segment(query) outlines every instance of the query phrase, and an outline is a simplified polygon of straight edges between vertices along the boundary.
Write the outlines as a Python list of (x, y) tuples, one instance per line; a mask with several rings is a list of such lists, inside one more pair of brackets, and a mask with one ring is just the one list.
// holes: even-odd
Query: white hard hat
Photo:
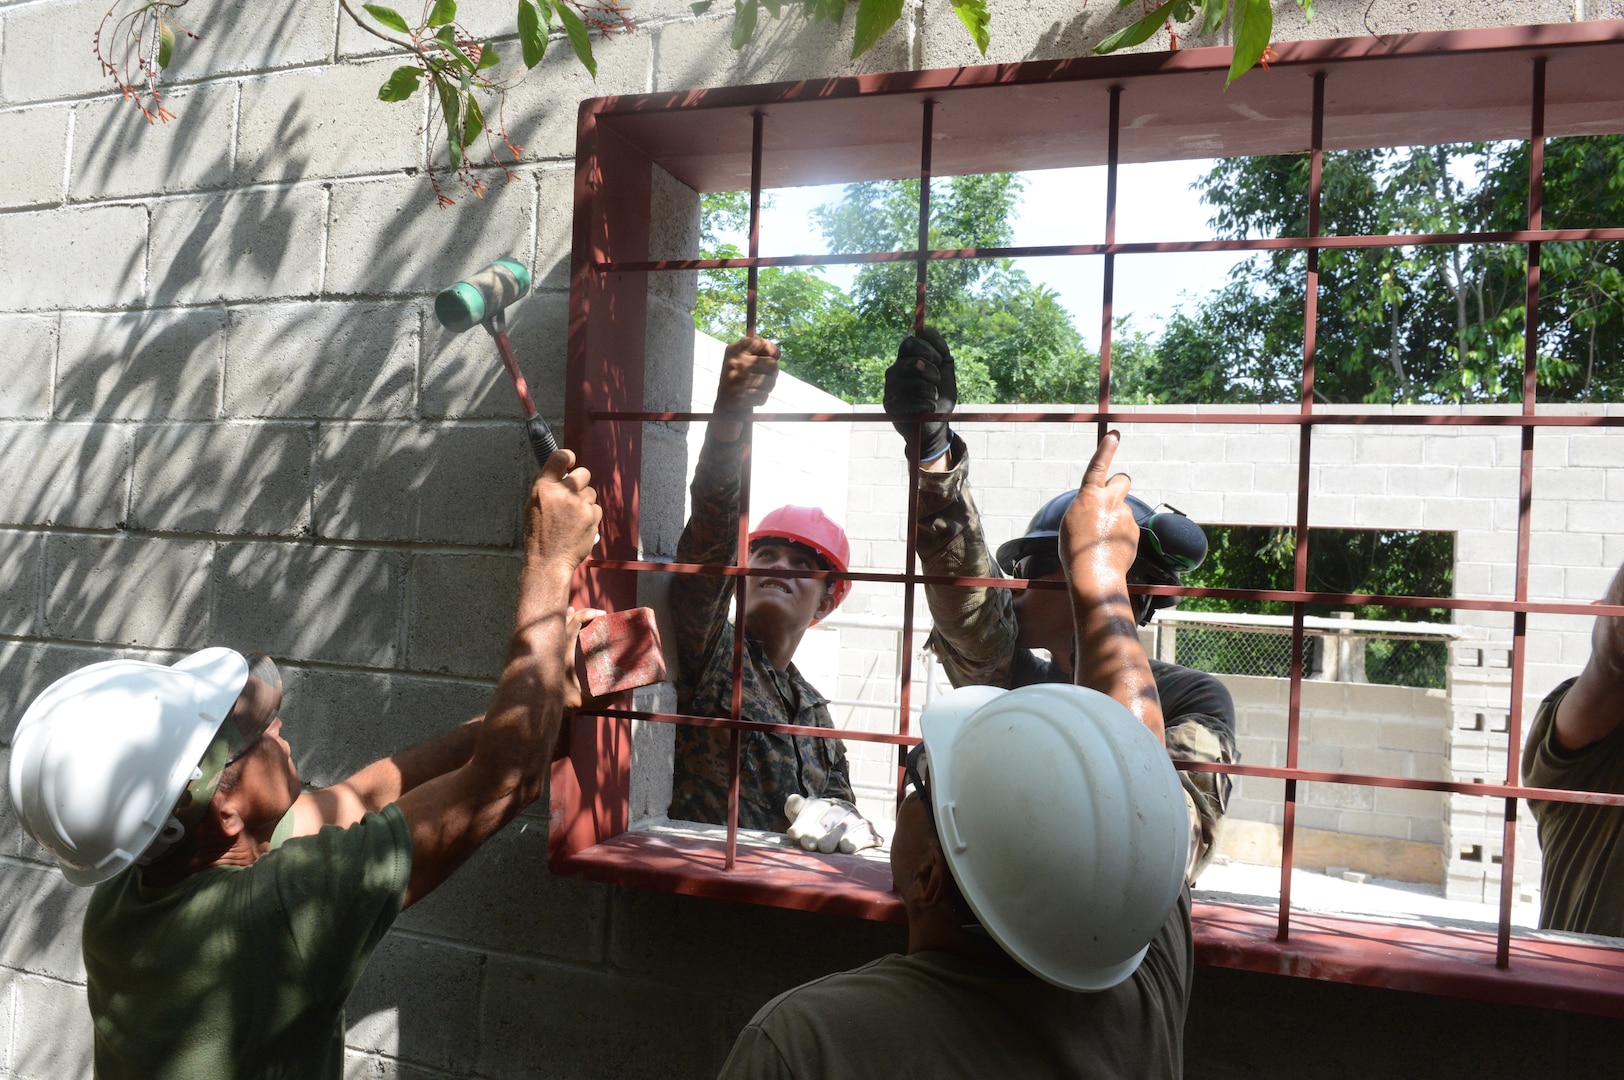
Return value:
[(970, 686), (945, 695), (923, 710), (920, 727), (928, 764), (927, 788), (937, 835), (955, 881), (983, 927), (1012, 957), (1044, 980), (1072, 990), (1104, 990), (1132, 976), (1175, 905), (1183, 887), (1189, 829), (1185, 795), (1163, 745), (1117, 701), (1097, 691), (1065, 684), (1039, 684), (1006, 691)]
[(11, 796), (24, 830), (58, 859), (64, 876), (75, 885), (93, 885), (112, 877), (136, 861), (167, 828), (166, 840), (179, 839), (181, 823), (170, 816), (190, 783), (202, 776), (198, 767), (207, 752), (218, 759), (207, 790), (210, 796), (233, 747), (248, 746), (271, 721), (280, 702), (280, 680), (269, 660), (257, 658), (251, 673), (267, 682), (258, 698), (244, 692), (250, 681), (251, 662), (232, 648), (210, 648), (190, 655), (170, 666), (126, 659), (91, 664), (56, 681), (37, 697), (21, 719), (13, 740), (9, 779)]

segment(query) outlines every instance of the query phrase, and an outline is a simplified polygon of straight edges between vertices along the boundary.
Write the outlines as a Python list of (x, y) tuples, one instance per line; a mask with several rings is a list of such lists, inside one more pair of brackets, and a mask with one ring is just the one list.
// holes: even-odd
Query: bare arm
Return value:
[(1126, 574), (1136, 555), (1139, 529), (1125, 500), (1131, 485), (1125, 473), (1108, 477), (1110, 463), (1120, 441), (1120, 434), (1114, 430), (1105, 435), (1086, 469), (1078, 492), (1061, 524), (1059, 540), (1062, 563), (1069, 586), (1077, 638), (1075, 683), (1106, 693), (1123, 704), (1162, 742), (1164, 738), (1163, 716), (1154, 677), (1138, 637), (1137, 625), (1127, 588)]
[(573, 686), (568, 655), (583, 615), (569, 609), (569, 586), (576, 568), (589, 552), (601, 514), (586, 469), (570, 471), (575, 455), (562, 449), (550, 459), (532, 487), (526, 511), (525, 541), (516, 620), (506, 663), (484, 722), (478, 725), (470, 758), (460, 767), (411, 787), (397, 801), (412, 834), (413, 862), (405, 902), (408, 907), (438, 886), (490, 837), (544, 791), (552, 750), (564, 711), (578, 702), (579, 689)]
[(381, 809), (428, 780), (459, 768), (471, 758), (484, 718), (478, 717), (456, 728), (374, 762), (347, 778), (328, 787), (304, 793), (294, 804), (294, 836), (310, 835), (329, 824), (344, 827), (359, 821), (364, 815)]
[[(1558, 706), (1554, 722), (1556, 742), (1566, 750), (1579, 750), (1612, 734), (1624, 717), (1624, 620), (1616, 616), (1597, 616), (1592, 632), (1592, 651), (1585, 668)], [(1611, 605), (1624, 605), (1624, 567), (1620, 567), (1601, 602)]]

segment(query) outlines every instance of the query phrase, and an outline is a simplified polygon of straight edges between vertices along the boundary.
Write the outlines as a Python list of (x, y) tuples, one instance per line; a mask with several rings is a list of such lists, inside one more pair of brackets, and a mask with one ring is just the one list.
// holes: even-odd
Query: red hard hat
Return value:
[[(779, 538), (801, 543), (812, 549), (827, 562), (832, 570), (844, 572), (849, 569), (850, 545), (844, 530), (819, 508), (788, 505), (774, 510), (763, 517), (748, 538), (751, 544), (762, 538)], [(833, 581), (834, 606), (838, 607), (849, 592), (852, 584), (847, 578)]]

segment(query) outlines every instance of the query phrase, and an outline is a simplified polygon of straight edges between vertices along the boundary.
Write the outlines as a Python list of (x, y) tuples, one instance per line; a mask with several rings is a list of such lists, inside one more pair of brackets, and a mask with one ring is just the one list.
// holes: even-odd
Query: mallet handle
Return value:
[(536, 410), (511, 345), (505, 331), (498, 329), (493, 321), (487, 321), (485, 325), (496, 343), (509, 376), (514, 386), (526, 415), (526, 428), (527, 436), (538, 466), (545, 466), (547, 459), (559, 448), (549, 426)]

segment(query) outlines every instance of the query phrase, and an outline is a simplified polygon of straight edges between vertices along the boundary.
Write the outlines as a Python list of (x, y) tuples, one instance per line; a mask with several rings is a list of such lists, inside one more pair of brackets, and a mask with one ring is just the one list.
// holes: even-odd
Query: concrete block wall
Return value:
[[(539, 287), (514, 313), (512, 333), (538, 400), (556, 420), (563, 365), (574, 117), (582, 97), (975, 61), (947, 3), (919, 4), (868, 56), (849, 62), (849, 30), (769, 21), (747, 51), (729, 50), (730, 12), (697, 19), (677, 0), (636, 5), (639, 32), (597, 44), (599, 79), (591, 82), (560, 42), (508, 103), (508, 132), (526, 149), (512, 181), (441, 211), (426, 180), (422, 101), (386, 106), (373, 97), (392, 61), (327, 2), (191, 0), (181, 17), (203, 40), (181, 42), (165, 81), (176, 122), (150, 129), (97, 72), (88, 41), (109, 0), (0, 0), (0, 137), (11, 148), (0, 182), (0, 610), (0, 766), (22, 703), (72, 667), (122, 654), (168, 660), (205, 642), (272, 650), (288, 671), (288, 730), (307, 780), (320, 784), (480, 710), (491, 688), (512, 596), (517, 506), (529, 468), (509, 397), (487, 340), (444, 335), (425, 310), (434, 290), (503, 254), (530, 260)], [(903, 946), (897, 928), (557, 880), (544, 868), (545, 819), (533, 813), (502, 834), (445, 889), (400, 920), (350, 1004), (351, 1076), (710, 1076), (741, 1023), (777, 990)], [(86, 895), (63, 884), (0, 806), (0, 1078), (89, 1076), (89, 1032), (76, 932)], [(1598, 1), (1478, 4), (1322, 2), (1310, 27), (1282, 0), (1277, 38), (1448, 28), (1596, 15)], [(999, 12), (989, 62), (1077, 55), (1136, 14), (1108, 4)], [(1205, 1024), (1185, 1053), (1192, 1075), (1228, 1075), (1222, 1014), (1239, 1000), (1290, 1009), (1300, 983), (1251, 975), (1241, 996), (1203, 974), (1195, 1005)], [(465, 0), (463, 16), (478, 29), (508, 30), (512, 5)], [(1306, 1052), (1269, 1058), (1253, 1075), (1301, 1076)], [(1486, 1037), (1526, 1028), (1549, 1046), (1549, 1027), (1488, 1019), (1478, 1028)], [(1405, 1015), (1436, 1013), (1458, 1032), (1474, 1022), (1424, 998)], [(901, 562), (895, 539), (876, 538), (860, 563)], [(681, 363), (657, 362), (650, 386), (681, 386)], [(1347, 1075), (1404, 1075), (1403, 1065), (1353, 1061)], [(1024, 492), (999, 511), (1007, 525), (1030, 510)], [(1552, 1075), (1587, 1075), (1583, 1053)], [(1601, 562), (1624, 558), (1604, 535)], [(1356, 1006), (1375, 992), (1343, 989)]]

